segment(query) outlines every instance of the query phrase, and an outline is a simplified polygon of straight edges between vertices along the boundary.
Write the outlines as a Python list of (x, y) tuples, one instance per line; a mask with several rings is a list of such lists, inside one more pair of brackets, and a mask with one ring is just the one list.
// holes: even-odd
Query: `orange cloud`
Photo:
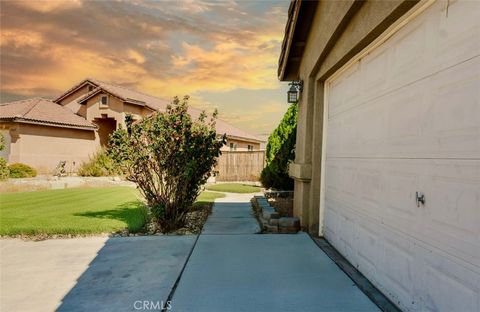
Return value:
[(67, 0), (69, 1), (61, 0), (42, 0), (38, 1), (26, 0), (19, 0), (21, 1), (16, 1), (18, 5), (26, 8), (41, 12), (61, 11), (67, 9), (78, 8), (82, 6), (82, 0)]
[[(198, 95), (203, 92), (226, 92), (237, 89), (260, 90), (279, 88), (276, 76), (277, 61), (284, 29), (288, 3), (269, 2), (270, 9), (251, 9), (252, 2), (221, 1), (217, 2), (185, 0), (181, 6), (174, 2), (146, 2), (139, 0), (135, 2), (69, 1), (50, 0), (46, 1), (2, 1), (0, 43), (1, 54), (0, 87), (1, 101), (7, 101), (9, 96), (20, 97), (39, 96), (54, 97), (77, 82), (87, 77), (94, 77), (130, 87), (165, 98), (175, 95), (191, 94), (199, 98), (196, 104), (207, 106)], [(227, 117), (237, 115), (226, 105), (223, 109)], [(267, 101), (259, 111), (267, 113), (272, 108)], [(261, 113), (257, 113), (253, 118), (261, 118)]]

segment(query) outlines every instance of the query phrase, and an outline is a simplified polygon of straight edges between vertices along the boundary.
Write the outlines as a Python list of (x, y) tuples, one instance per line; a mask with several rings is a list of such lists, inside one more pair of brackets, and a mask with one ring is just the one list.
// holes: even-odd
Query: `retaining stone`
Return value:
[(267, 225), (269, 226), (265, 226), (267, 227), (265, 228), (267, 232), (272, 233), (278, 233), (279, 231), (279, 230), (278, 226)]
[(264, 211), (262, 215), (264, 219), (268, 220), (273, 219), (279, 219), (279, 214), (276, 212), (268, 212)]
[(269, 220), (269, 225), (278, 226), (278, 220), (280, 219), (273, 218)]
[(278, 233), (285, 234), (296, 234), (298, 232), (298, 228), (296, 227), (278, 227)]
[(282, 227), (296, 227), (300, 228), (300, 222), (299, 218), (295, 217), (283, 217), (279, 219), (279, 226)]

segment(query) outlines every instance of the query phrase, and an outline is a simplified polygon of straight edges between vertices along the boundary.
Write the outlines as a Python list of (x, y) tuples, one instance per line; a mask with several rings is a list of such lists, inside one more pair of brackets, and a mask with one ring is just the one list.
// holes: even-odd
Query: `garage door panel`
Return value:
[(426, 79), (370, 102), (353, 108), (348, 111), (338, 114), (329, 121), (333, 125), (328, 130), (329, 139), (326, 152), (328, 157), (382, 157), (391, 158), (395, 157), (416, 158), (467, 158), (480, 159), (480, 56), (469, 61)]
[[(480, 40), (477, 39), (480, 37), (480, 20), (478, 17), (479, 10), (477, 1), (451, 1), (447, 11), (447, 4), (443, 0), (443, 6), (440, 4), (433, 8), (439, 12), (435, 16), (434, 14), (431, 22), (434, 30), (431, 37), (434, 41), (432, 60), (434, 60), (437, 66), (442, 65), (450, 66), (471, 58), (480, 54)], [(447, 49), (449, 53), (444, 53)], [(471, 40), (475, 38), (478, 40)]]
[(369, 276), (370, 279), (375, 280), (378, 275), (377, 268), (380, 267), (382, 245), (382, 240), (380, 236), (379, 228), (373, 224), (373, 222), (360, 216), (356, 216), (356, 236), (357, 264), (357, 268), (362, 271), (364, 275)]
[(357, 101), (357, 105), (382, 93), (387, 89), (388, 69), (388, 61), (390, 54), (389, 50), (378, 49), (380, 50), (373, 51), (363, 59), (359, 66), (361, 72), (362, 82), (360, 91), (361, 95)]
[(386, 160), (387, 163), (384, 175), (385, 175), (384, 184), (385, 185), (384, 210), (382, 216), (383, 223), (388, 227), (394, 229), (407, 235), (414, 235), (419, 232), (421, 216), (422, 211), (416, 206), (415, 193), (420, 190), (419, 183), (419, 179), (425, 169), (421, 161), (414, 161), (404, 162), (400, 160)]
[(406, 25), (401, 35), (394, 42), (386, 44), (385, 49), (391, 56), (387, 76), (389, 79), (389, 83), (386, 87), (389, 89), (408, 84), (422, 76), (429, 72), (430, 62), (428, 58), (428, 26), (428, 22), (424, 20), (417, 20)]
[(421, 236), (423, 240), (451, 254), (455, 254), (458, 258), (475, 265), (480, 269), (480, 165), (480, 161), (466, 161), (460, 162), (452, 160), (435, 160), (428, 165), (429, 175), (424, 178), (421, 187), (430, 198), (430, 202), (424, 208), (425, 214), (425, 222)]
[[(354, 106), (360, 105), (414, 83), (431, 75), (445, 70), (480, 55), (480, 40), (471, 40), (480, 37), (480, 20), (478, 16), (478, 4), (473, 1), (463, 1), (463, 3), (450, 3), (447, 16), (445, 9), (447, 3), (439, 1), (434, 7), (438, 14), (424, 19), (417, 19), (407, 24), (396, 36), (395, 40), (389, 40), (367, 55), (359, 62), (347, 69), (345, 76), (339, 77), (330, 90), (333, 102), (337, 103), (338, 96), (340, 105), (332, 105), (329, 111), (329, 118)], [(351, 76), (355, 76), (355, 87), (346, 88), (344, 82)], [(347, 95), (354, 100), (345, 105)], [(456, 12), (463, 12), (463, 16)], [(354, 70), (355, 75), (351, 75)]]
[(421, 286), (424, 291), (420, 298), (422, 310), (433, 311), (479, 311), (480, 307), (478, 299), (480, 294), (480, 273), (475, 268), (473, 269), (453, 256), (443, 252), (428, 245), (418, 242), (415, 246), (419, 267), (418, 273), (420, 276)]
[(434, 104), (433, 117), (433, 130), (438, 143), (438, 152), (440, 156), (447, 157), (472, 158), (480, 159), (480, 56), (473, 59), (447, 71), (438, 76), (431, 88), (433, 94), (431, 98)]
[[(447, 12), (447, 2), (440, 1), (433, 4), (384, 42), (326, 84), (328, 118), (326, 131), (325, 184), (325, 237), (354, 265), (393, 300), (406, 310), (459, 311), (480, 311), (480, 47), (480, 2), (450, 1)], [(426, 194), (426, 205), (416, 206), (416, 191)]]
[[(329, 97), (331, 97), (332, 101), (329, 112), (329, 116), (332, 116), (347, 110), (351, 108), (357, 104), (356, 100), (358, 99), (359, 95), (360, 87), (359, 74), (359, 64), (357, 63), (350, 67), (344, 74), (341, 80), (331, 87)], [(344, 88), (345, 84), (349, 84), (349, 88)]]
[(357, 206), (357, 209), (372, 218), (380, 220), (382, 213), (381, 209), (383, 202), (384, 186), (381, 168), (376, 169), (370, 168), (364, 162), (358, 170), (357, 179), (358, 195), (356, 199), (352, 199), (352, 206)]
[(384, 282), (384, 291), (388, 291), (393, 298), (395, 303), (399, 302), (406, 303), (409, 308), (415, 306), (415, 297), (419, 287), (415, 278), (416, 272), (416, 267), (414, 251), (412, 240), (408, 237), (398, 232), (386, 230), (384, 228), (382, 233), (384, 241), (384, 250), (383, 260), (384, 262), (382, 267), (385, 278)]

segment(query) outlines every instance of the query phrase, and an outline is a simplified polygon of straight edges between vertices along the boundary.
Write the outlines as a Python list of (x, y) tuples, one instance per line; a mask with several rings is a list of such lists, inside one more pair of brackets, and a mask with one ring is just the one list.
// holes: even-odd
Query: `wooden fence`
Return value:
[(218, 173), (215, 181), (259, 181), (260, 174), (265, 165), (265, 151), (222, 151), (222, 155), (219, 157), (216, 169)]

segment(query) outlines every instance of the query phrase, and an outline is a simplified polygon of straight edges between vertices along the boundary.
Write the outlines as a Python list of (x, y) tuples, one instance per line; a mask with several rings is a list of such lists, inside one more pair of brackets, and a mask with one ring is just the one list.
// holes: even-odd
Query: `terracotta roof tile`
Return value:
[(87, 129), (93, 130), (97, 127), (84, 118), (75, 114), (68, 109), (47, 99), (39, 98), (30, 99), (0, 104), (0, 121), (9, 121), (27, 123), (37, 123), (49, 125)]

